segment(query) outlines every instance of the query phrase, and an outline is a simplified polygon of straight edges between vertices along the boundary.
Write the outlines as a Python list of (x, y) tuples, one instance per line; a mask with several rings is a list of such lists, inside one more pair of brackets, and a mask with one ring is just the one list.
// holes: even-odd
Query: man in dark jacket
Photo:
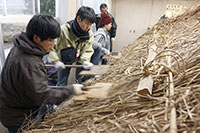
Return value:
[(98, 28), (102, 27), (99, 22), (100, 22), (100, 21), (102, 14), (106, 13), (107, 14), (112, 18), (112, 26), (109, 32), (110, 34), (110, 50), (112, 53), (112, 39), (113, 41), (116, 35), (117, 25), (113, 16), (108, 12), (108, 8), (107, 4), (103, 3), (100, 5), (100, 9), (101, 13), (96, 15), (96, 23), (95, 21), (96, 26), (96, 30), (98, 30)]
[(33, 112), (37, 112), (42, 105), (47, 104), (56, 104), (60, 103), (66, 99), (71, 98), (71, 95), (81, 93), (81, 88), (74, 85), (70, 86), (62, 87), (58, 87), (48, 86), (46, 71), (42, 58), (46, 53), (50, 51), (54, 44), (54, 39), (60, 36), (61, 32), (60, 26), (58, 22), (52, 17), (48, 15), (35, 15), (29, 22), (26, 29), (26, 33), (22, 33), (13, 37), (14, 46), (11, 50), (6, 60), (0, 76), (0, 120), (4, 126), (8, 128), (9, 132), (17, 132), (17, 130), (21, 125), (25, 119), (25, 116), (29, 116), (32, 113), (34, 118)]

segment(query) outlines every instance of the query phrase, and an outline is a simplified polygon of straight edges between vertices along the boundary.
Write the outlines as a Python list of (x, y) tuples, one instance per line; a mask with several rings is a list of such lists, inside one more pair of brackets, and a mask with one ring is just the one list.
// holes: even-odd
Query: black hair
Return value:
[(61, 32), (60, 24), (59, 24), (57, 20), (55, 20), (52, 16), (43, 14), (39, 15), (34, 15), (32, 18), (29, 22), (26, 28), (26, 34), (31, 41), (33, 41), (33, 38), (34, 34), (38, 36), (39, 38), (40, 36), (41, 41), (47, 40), (49, 38), (54, 39), (60, 36)]
[(94, 23), (96, 19), (96, 16), (94, 10), (92, 8), (85, 6), (83, 6), (79, 8), (76, 15), (76, 18), (79, 16), (82, 22), (83, 19), (87, 19), (92, 23)]
[(108, 8), (107, 4), (106, 3), (102, 3), (100, 6), (100, 10), (103, 8)]

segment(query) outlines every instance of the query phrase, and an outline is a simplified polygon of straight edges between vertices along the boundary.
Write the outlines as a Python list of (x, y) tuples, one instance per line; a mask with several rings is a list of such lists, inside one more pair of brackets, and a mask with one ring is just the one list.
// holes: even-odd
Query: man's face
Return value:
[(49, 52), (53, 47), (55, 43), (55, 39), (53, 39), (49, 38), (49, 39), (42, 41), (40, 46), (47, 52)]
[(55, 43), (55, 39), (48, 38), (47, 40), (41, 41), (40, 37), (39, 37), (36, 35), (34, 35), (34, 42), (41, 46), (46, 52), (49, 52), (53, 47)]
[(107, 14), (108, 13), (107, 9), (108, 11), (108, 8), (101, 8), (101, 12), (102, 14), (106, 13)]
[(81, 29), (86, 32), (90, 29), (92, 24), (89, 20), (90, 19), (84, 18), (86, 19), (81, 20), (79, 16), (77, 17), (77, 21)]

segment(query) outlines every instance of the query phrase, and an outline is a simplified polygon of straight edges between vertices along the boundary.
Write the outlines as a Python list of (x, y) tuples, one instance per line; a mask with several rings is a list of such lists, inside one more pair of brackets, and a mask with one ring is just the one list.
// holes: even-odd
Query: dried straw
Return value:
[[(177, 132), (200, 132), (200, 55), (199, 57), (200, 51), (199, 47), (200, 43), (200, 5), (198, 4), (184, 14), (175, 18), (167, 19), (157, 23), (152, 29), (148, 31), (140, 37), (133, 43), (125, 47), (121, 50), (122, 56), (118, 61), (113, 59), (110, 63), (111, 67), (107, 73), (97, 78), (89, 80), (84, 84), (91, 85), (100, 82), (107, 82), (115, 84), (115, 89), (109, 97), (105, 99), (91, 99), (90, 101), (73, 103), (60, 105), (61, 109), (57, 112), (48, 116), (44, 122), (36, 128), (31, 130), (31, 132), (103, 132), (128, 132), (132, 133), (147, 132), (170, 132), (170, 113), (173, 104), (176, 109), (176, 114)], [(152, 74), (154, 79), (153, 95), (145, 98), (139, 97), (136, 93), (137, 86), (141, 76)], [(157, 49), (157, 54), (156, 59), (145, 66), (143, 66), (148, 54), (148, 47), (156, 43)], [(173, 76), (174, 91), (174, 95), (169, 95), (169, 87), (170, 83), (168, 79), (168, 72), (171, 72)], [(169, 55), (171, 57), (172, 67), (169, 66), (166, 59)], [(167, 41), (168, 46), (165, 46)]]

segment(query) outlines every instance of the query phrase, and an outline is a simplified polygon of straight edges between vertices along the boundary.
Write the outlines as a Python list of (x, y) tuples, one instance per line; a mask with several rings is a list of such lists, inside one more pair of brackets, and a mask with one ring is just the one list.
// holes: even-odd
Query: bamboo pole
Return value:
[[(176, 114), (176, 110), (173, 99), (174, 93), (174, 88), (173, 75), (171, 71), (168, 72), (169, 78), (169, 94), (171, 99), (170, 100), (170, 107), (172, 107), (170, 114), (170, 133), (177, 133), (177, 129)], [(167, 62), (169, 66), (170, 69), (171, 67), (171, 56), (167, 56)], [(168, 42), (166, 42), (166, 46), (168, 47)]]
[[(171, 111), (170, 120), (170, 133), (176, 133), (177, 132), (177, 128), (176, 115), (176, 109), (174, 103), (175, 102), (171, 99), (170, 102), (170, 107), (172, 107)], [(169, 76), (170, 86), (170, 98), (172, 98), (174, 95), (174, 88), (173, 77), (172, 72), (169, 72)]]

